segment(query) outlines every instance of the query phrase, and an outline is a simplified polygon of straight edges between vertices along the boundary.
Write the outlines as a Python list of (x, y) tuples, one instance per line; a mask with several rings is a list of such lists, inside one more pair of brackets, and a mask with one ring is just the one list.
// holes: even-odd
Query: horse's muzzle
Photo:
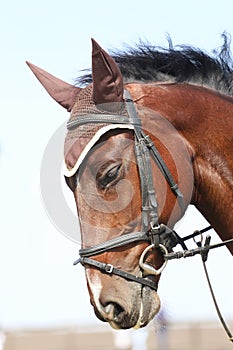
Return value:
[(148, 287), (139, 287), (138, 283), (134, 289), (130, 282), (130, 288), (124, 295), (124, 291), (120, 294), (114, 296), (109, 293), (105, 294), (103, 290), (100, 295), (98, 301), (92, 301), (92, 302), (96, 316), (102, 321), (107, 322), (115, 329), (141, 328), (145, 326), (152, 320), (155, 315), (159, 310), (160, 306), (160, 301), (158, 296), (156, 292)]

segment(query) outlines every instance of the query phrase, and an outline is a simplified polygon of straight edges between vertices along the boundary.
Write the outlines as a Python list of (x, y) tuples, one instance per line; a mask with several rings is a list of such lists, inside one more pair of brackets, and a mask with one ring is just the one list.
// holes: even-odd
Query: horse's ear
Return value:
[(119, 68), (114, 59), (101, 48), (93, 38), (92, 41), (92, 65), (93, 87), (93, 101), (97, 104), (119, 102), (123, 102), (123, 78)]
[(80, 91), (81, 89), (72, 85), (69, 84), (55, 77), (49, 73), (38, 67), (32, 64), (33, 63), (26, 62), (29, 67), (43, 86), (53, 99), (57, 102), (63, 107), (67, 109), (67, 111), (71, 111), (72, 108), (75, 102), (75, 99), (77, 95)]

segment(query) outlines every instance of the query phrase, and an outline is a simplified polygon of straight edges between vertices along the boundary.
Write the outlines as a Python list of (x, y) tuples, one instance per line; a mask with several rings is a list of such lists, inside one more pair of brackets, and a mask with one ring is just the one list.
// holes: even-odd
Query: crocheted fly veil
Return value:
[[(126, 128), (133, 129), (133, 125), (130, 123), (123, 97), (123, 79), (120, 71), (115, 61), (92, 39), (92, 71), (93, 83), (82, 89), (68, 84), (37, 67), (27, 62), (28, 65), (47, 91), (58, 103), (72, 113), (68, 122), (68, 131), (65, 140), (64, 150), (65, 166), (64, 172), (67, 177), (73, 176), (89, 151), (102, 135), (111, 129), (118, 128)], [(111, 118), (115, 121), (111, 124)], [(107, 122), (104, 116), (108, 118)]]
[[(133, 126), (129, 124), (121, 124), (121, 122), (112, 124), (101, 122), (101, 116), (112, 116), (117, 118), (119, 116), (128, 117), (127, 111), (124, 103), (118, 102), (114, 104), (114, 109), (110, 111), (111, 103), (101, 104), (95, 104), (93, 100), (93, 85), (90, 84), (80, 92), (73, 108), (68, 124), (68, 130), (65, 141), (64, 148), (64, 155), (65, 163), (64, 172), (65, 176), (69, 177), (75, 174), (88, 152), (100, 138), (104, 134), (111, 129), (118, 128), (133, 128)], [(95, 118), (98, 114), (98, 123), (95, 122)], [(79, 125), (81, 118), (84, 122), (83, 124)]]

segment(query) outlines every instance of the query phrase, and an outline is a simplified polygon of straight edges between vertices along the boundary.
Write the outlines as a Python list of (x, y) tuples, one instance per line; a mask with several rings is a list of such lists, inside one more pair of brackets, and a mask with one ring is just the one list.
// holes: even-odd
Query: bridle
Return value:
[[(68, 131), (80, 125), (87, 123), (94, 123), (129, 124), (134, 125), (135, 153), (139, 173), (142, 203), (141, 209), (142, 213), (141, 227), (141, 231), (129, 233), (90, 247), (79, 249), (80, 258), (74, 262), (74, 266), (80, 262), (83, 266), (88, 265), (100, 270), (102, 272), (111, 275), (116, 275), (131, 281), (133, 281), (157, 291), (158, 284), (147, 277), (161, 274), (166, 265), (169, 260), (180, 258), (184, 258), (200, 254), (202, 258), (204, 268), (211, 293), (218, 315), (223, 326), (228, 335), (229, 339), (233, 342), (233, 337), (228, 327), (223, 319), (217, 304), (205, 265), (208, 256), (209, 250), (229, 244), (233, 243), (233, 239), (228, 240), (214, 245), (210, 245), (210, 236), (207, 237), (204, 245), (197, 241), (197, 249), (187, 249), (185, 241), (202, 234), (212, 228), (210, 226), (200, 231), (196, 231), (192, 234), (182, 238), (172, 229), (162, 223), (159, 223), (158, 206), (153, 181), (151, 162), (151, 158), (155, 162), (169, 185), (170, 188), (176, 197), (182, 212), (184, 209), (184, 203), (183, 196), (177, 184), (174, 180), (166, 164), (149, 136), (144, 134), (136, 109), (129, 92), (125, 90), (124, 95), (125, 103), (129, 117), (125, 117), (121, 115), (114, 115), (110, 114), (96, 115), (79, 116), (67, 124)], [(117, 268), (111, 264), (98, 261), (92, 258), (92, 257), (116, 248), (139, 242), (142, 241), (150, 243), (143, 251), (139, 260), (139, 264), (141, 271), (141, 276), (137, 276)], [(164, 262), (161, 267), (157, 269), (144, 261), (148, 252), (154, 249), (159, 249), (164, 258)], [(179, 243), (184, 251), (173, 252), (172, 249)]]
[[(141, 226), (141, 231), (127, 234), (114, 238), (103, 243), (79, 250), (80, 257), (74, 264), (90, 265), (105, 273), (114, 274), (157, 290), (157, 283), (145, 277), (152, 275), (159, 275), (166, 266), (167, 262), (166, 259), (162, 265), (158, 270), (143, 261), (150, 249), (151, 250), (157, 248), (165, 255), (175, 246), (180, 243), (185, 250), (186, 247), (182, 240), (177, 233), (164, 224), (159, 223), (158, 206), (153, 181), (151, 162), (151, 157), (155, 162), (175, 195), (182, 211), (184, 208), (183, 196), (179, 189), (163, 159), (147, 134), (146, 136), (141, 127), (141, 121), (138, 116), (135, 106), (128, 91), (125, 89), (124, 97), (127, 110), (129, 117), (114, 115), (96, 115), (89, 115), (77, 118), (68, 123), (67, 128), (70, 130), (85, 123), (99, 123), (103, 122), (112, 123), (130, 124), (134, 126), (135, 154), (139, 173), (142, 203), (141, 208), (142, 213)], [(107, 264), (93, 259), (90, 257), (98, 255), (107, 251), (141, 241), (151, 243), (143, 252), (139, 260), (139, 265), (142, 272), (142, 276), (134, 275), (115, 267), (111, 264)]]

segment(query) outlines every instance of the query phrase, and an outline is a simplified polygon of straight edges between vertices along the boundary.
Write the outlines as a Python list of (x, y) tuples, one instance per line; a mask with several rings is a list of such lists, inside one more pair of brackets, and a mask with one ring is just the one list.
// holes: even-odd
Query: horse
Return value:
[[(157, 289), (161, 274), (166, 265), (166, 258), (178, 243), (185, 249), (184, 241), (174, 230), (174, 225), (183, 217), (188, 206), (193, 205), (199, 210), (224, 242), (233, 238), (232, 218), (233, 208), (233, 64), (231, 60), (229, 38), (224, 34), (224, 43), (220, 51), (211, 56), (203, 51), (189, 46), (173, 47), (171, 43), (167, 49), (140, 42), (136, 48), (129, 47), (125, 51), (108, 53), (92, 38), (92, 74), (87, 73), (74, 85), (66, 83), (40, 68), (28, 62), (30, 68), (54, 100), (71, 113), (67, 126), (68, 130), (64, 145), (65, 179), (74, 196), (80, 223), (82, 244), (79, 261), (84, 266), (91, 304), (97, 317), (117, 329), (137, 328), (146, 326), (160, 310), (160, 300)], [(233, 255), (233, 245), (226, 244), (229, 251)]]

